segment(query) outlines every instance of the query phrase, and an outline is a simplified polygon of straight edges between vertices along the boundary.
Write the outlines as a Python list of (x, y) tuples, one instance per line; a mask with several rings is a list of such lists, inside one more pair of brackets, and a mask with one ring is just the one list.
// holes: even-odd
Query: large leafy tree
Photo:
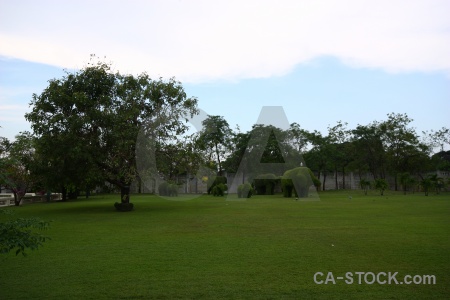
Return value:
[(310, 142), (308, 138), (309, 136), (309, 132), (305, 129), (301, 128), (300, 124), (294, 122), (294, 123), (290, 124), (290, 127), (288, 131), (288, 139), (293, 148), (297, 150), (301, 154), (305, 152)]
[(158, 143), (156, 146), (156, 164), (159, 175), (165, 180), (171, 182), (176, 182), (178, 175), (195, 175), (204, 161), (202, 154), (195, 140), (194, 134), (178, 139), (176, 142), (168, 144)]
[[(34, 94), (31, 103), (33, 110), (26, 115), (37, 137), (51, 143), (55, 141), (66, 141), (70, 143), (62, 145), (73, 152), (73, 157), (82, 158), (85, 162), (81, 167), (90, 166), (101, 174), (102, 179), (116, 185), (121, 191), (121, 203), (129, 203), (130, 195), (130, 185), (137, 175), (136, 158), (136, 148), (139, 131), (144, 132), (144, 136), (162, 142), (172, 140), (176, 135), (184, 133), (188, 126), (182, 121), (197, 112), (197, 99), (187, 97), (181, 84), (173, 78), (167, 81), (161, 79), (153, 80), (145, 73), (136, 76), (113, 73), (110, 65), (102, 62), (90, 63), (83, 69), (74, 73), (67, 73), (63, 78), (50, 80), (49, 85), (40, 95)], [(53, 160), (62, 160), (65, 156), (57, 153)], [(86, 177), (97, 177), (89, 171)]]
[(244, 159), (244, 155), (248, 145), (250, 137), (250, 132), (244, 133), (240, 132), (234, 133), (231, 139), (231, 146), (230, 148), (234, 150), (232, 150), (224, 163), (224, 167), (227, 171), (232, 173), (236, 173), (239, 168), (240, 164), (248, 164)]
[(38, 180), (37, 176), (32, 172), (33, 168), (36, 164), (35, 148), (34, 146), (35, 140), (29, 132), (23, 132), (16, 136), (14, 142), (10, 142), (6, 139), (2, 139), (2, 152), (0, 156), (0, 184), (11, 190), (14, 195), (15, 206), (19, 206), (25, 194)]
[(409, 125), (413, 120), (409, 118), (406, 114), (398, 114), (390, 113), (386, 121), (380, 123), (379, 127), (382, 133), (384, 147), (386, 152), (387, 162), (387, 168), (390, 174), (393, 175), (395, 182), (394, 190), (398, 190), (398, 181), (397, 183), (398, 174), (410, 171), (412, 167), (410, 160), (415, 156), (419, 155), (418, 149), (420, 148), (419, 140), (414, 128), (410, 127)]
[(42, 178), (42, 184), (44, 189), (48, 191), (61, 191), (63, 200), (76, 198), (80, 190), (89, 190), (103, 183), (101, 174), (94, 161), (94, 156), (84, 148), (83, 144), (85, 141), (78, 136), (73, 136), (70, 134), (61, 133), (55, 134), (42, 135), (35, 143), (36, 149), (36, 156), (40, 163), (35, 166), (34, 171), (39, 174), (46, 174)]
[(379, 122), (375, 121), (367, 125), (359, 125), (352, 131), (353, 139), (353, 143), (355, 147), (355, 159), (357, 163), (357, 169), (362, 170), (366, 170), (373, 174), (374, 178), (385, 178), (386, 174), (386, 150), (383, 143), (383, 133), (380, 129)]
[(202, 121), (203, 128), (199, 134), (198, 143), (201, 149), (202, 149), (208, 153), (209, 161), (215, 163), (219, 177), (223, 175), (223, 162), (226, 158), (231, 143), (232, 135), (232, 131), (227, 121), (221, 116), (213, 115), (209, 115), (206, 119)]
[(436, 131), (430, 130), (432, 131), (430, 133), (426, 132), (422, 132), (427, 135), (424, 137), (428, 140), (432, 147), (438, 147), (440, 152), (444, 152), (444, 149), (446, 145), (450, 145), (450, 129), (445, 127), (442, 127), (442, 128)]
[(328, 135), (330, 143), (329, 147), (331, 148), (330, 158), (335, 172), (335, 186), (337, 190), (339, 188), (338, 183), (338, 172), (342, 172), (342, 186), (344, 190), (346, 187), (345, 176), (347, 167), (353, 162), (354, 158), (354, 153), (355, 149), (354, 144), (350, 142), (351, 138), (351, 131), (347, 129), (347, 123), (343, 123), (342, 121), (338, 121), (336, 125), (328, 128)]
[(324, 136), (316, 130), (308, 134), (308, 139), (310, 142), (312, 147), (304, 156), (305, 161), (307, 166), (313, 170), (317, 171), (317, 177), (320, 181), (322, 173), (323, 175), (322, 189), (325, 190), (326, 179), (328, 172), (333, 171), (332, 164), (332, 144), (329, 136)]

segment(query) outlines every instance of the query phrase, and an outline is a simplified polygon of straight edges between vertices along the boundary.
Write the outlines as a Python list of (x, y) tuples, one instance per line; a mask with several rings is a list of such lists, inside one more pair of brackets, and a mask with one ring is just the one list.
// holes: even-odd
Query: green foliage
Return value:
[(425, 196), (428, 196), (430, 188), (433, 186), (433, 183), (431, 179), (429, 178), (425, 178), (421, 180), (420, 184), (425, 194)]
[(367, 195), (368, 189), (370, 188), (371, 184), (371, 182), (369, 180), (365, 179), (361, 179), (360, 182), (360, 186), (362, 190), (363, 190), (365, 195)]
[[(29, 249), (31, 250), (35, 250), (42, 246), (44, 242), (50, 239), (49, 237), (41, 235), (32, 229), (43, 230), (49, 228), (49, 223), (38, 218), (17, 218), (19, 219), (7, 220), (4, 222), (0, 222), (0, 253), (8, 253), (14, 250), (16, 255), (20, 254), (26, 256), (25, 250)], [(12, 214), (9, 210), (0, 210), (0, 214)]]
[(389, 186), (386, 180), (382, 178), (377, 178), (376, 180), (375, 178), (374, 185), (375, 189), (379, 190), (380, 191), (380, 195), (384, 195), (384, 192)]
[[(199, 148), (195, 140), (195, 135), (189, 135), (191, 136), (186, 136), (173, 143), (168, 144), (156, 142), (155, 145), (156, 150), (155, 157), (157, 172), (165, 181), (176, 181), (179, 174), (196, 174), (204, 160), (203, 153)], [(147, 152), (145, 148), (140, 148), (138, 154), (138, 162), (140, 167), (144, 167), (140, 172), (140, 176), (144, 177), (149, 174), (145, 169), (145, 165), (151, 165), (151, 162), (146, 160), (144, 156)]]
[(245, 183), (240, 185), (239, 185), (237, 189), (238, 194), (238, 198), (251, 198), (254, 192), (254, 190), (250, 183)]
[(38, 180), (38, 176), (33, 171), (34, 167), (37, 163), (37, 159), (34, 155), (34, 150), (35, 140), (29, 132), (23, 132), (16, 136), (16, 140), (14, 142), (10, 142), (6, 139), (2, 139), (2, 145), (0, 146), (3, 150), (2, 151), (5, 155), (0, 156), (0, 185), (11, 189), (14, 194), (14, 201), (16, 206), (20, 205), (22, 199), (25, 194)]
[(406, 196), (406, 194), (407, 190), (414, 186), (416, 183), (415, 177), (414, 179), (409, 172), (404, 172), (399, 174), (398, 175), (398, 179), (403, 188), (403, 191)]
[(224, 196), (225, 192), (226, 190), (227, 192), (227, 185), (223, 184), (224, 183), (219, 183), (212, 188), (211, 192), (213, 195), (214, 196)]
[(313, 184), (315, 187), (318, 192), (321, 186), (321, 181), (317, 178), (315, 176), (311, 179), (313, 180)]
[(430, 177), (434, 187), (437, 194), (440, 194), (441, 190), (444, 189), (446, 185), (444, 180), (442, 177), (438, 177), (438, 175), (436, 174), (434, 174)]
[(433, 175), (427, 177), (423, 179), (420, 183), (423, 190), (426, 196), (428, 196), (429, 192), (433, 187), (436, 193), (436, 194), (440, 194), (441, 190), (445, 187), (445, 182), (443, 178), (437, 176), (437, 174), (433, 174)]
[(244, 159), (244, 155), (246, 151), (250, 137), (250, 132), (246, 133), (235, 133), (232, 137), (230, 141), (231, 145), (230, 147), (232, 150), (227, 157), (223, 164), (224, 168), (227, 172), (236, 173), (241, 165), (248, 163)]
[(222, 176), (223, 168), (223, 162), (225, 158), (225, 155), (230, 146), (232, 135), (232, 131), (229, 126), (228, 122), (221, 116), (215, 116), (209, 115), (206, 119), (202, 121), (203, 128), (201, 131), (197, 142), (200, 148), (208, 153), (210, 158), (214, 158), (214, 162), (218, 165), (217, 166), (218, 175)]
[(431, 157), (431, 163), (433, 167), (433, 170), (437, 170), (450, 172), (450, 151), (442, 151), (435, 154)]
[(299, 152), (291, 145), (289, 131), (281, 129), (271, 125), (255, 124), (249, 134), (250, 137), (244, 155), (242, 164), (239, 169), (248, 175), (249, 173), (251, 178), (257, 178), (257, 174), (263, 174), (272, 173), (277, 175), (281, 175), (287, 170), (299, 165), (302, 160)]
[(227, 178), (224, 176), (214, 176), (210, 178), (209, 178), (207, 183), (208, 189), (207, 191), (209, 195), (210, 194), (211, 194), (214, 187), (220, 184), (226, 185), (227, 183)]
[(129, 191), (124, 187), (129, 187), (137, 175), (136, 152), (139, 132), (146, 138), (163, 143), (170, 143), (189, 128), (184, 121), (187, 117), (198, 113), (196, 98), (188, 98), (181, 84), (173, 78), (166, 81), (162, 79), (153, 80), (145, 73), (135, 76), (112, 72), (110, 64), (95, 61), (76, 73), (68, 73), (63, 78), (50, 80), (48, 86), (40, 95), (34, 94), (30, 105), (34, 108), (26, 116), (36, 136), (43, 141), (41, 154), (44, 161), (62, 172), (57, 174), (62, 182), (76, 185), (97, 182), (99, 176), (102, 181), (107, 181), (121, 188), (121, 194), (128, 193), (125, 199), (129, 201)]
[(259, 175), (253, 180), (253, 184), (255, 188), (255, 192), (256, 194), (265, 195), (272, 195), (274, 194), (275, 186), (281, 182), (281, 179), (276, 176), (276, 175), (269, 173), (270, 174), (265, 174)]
[(333, 146), (331, 136), (323, 136), (319, 131), (315, 130), (314, 132), (307, 133), (308, 140), (310, 141), (312, 147), (304, 156), (305, 161), (306, 165), (318, 172), (319, 179), (321, 173), (326, 174), (333, 170), (333, 166), (332, 161), (334, 152), (336, 151)]
[(178, 185), (173, 183), (163, 182), (159, 185), (158, 189), (160, 197), (161, 196), (166, 196), (173, 197), (178, 196)]
[(281, 183), (284, 197), (292, 197), (293, 192), (297, 198), (299, 197), (303, 198), (308, 197), (309, 191), (310, 186), (316, 183), (320, 182), (314, 175), (310, 169), (306, 167), (299, 167), (292, 169), (285, 172), (281, 179)]

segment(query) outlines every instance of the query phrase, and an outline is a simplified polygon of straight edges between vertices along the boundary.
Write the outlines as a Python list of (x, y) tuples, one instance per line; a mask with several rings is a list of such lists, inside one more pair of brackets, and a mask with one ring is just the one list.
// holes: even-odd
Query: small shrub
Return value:
[(214, 196), (224, 196), (225, 192), (226, 190), (227, 192), (227, 185), (220, 183), (212, 188), (211, 192), (213, 195)]
[(388, 184), (386, 180), (381, 178), (377, 178), (376, 180), (375, 178), (374, 185), (375, 189), (379, 190), (380, 191), (380, 195), (383, 196), (386, 189), (388, 189)]
[(250, 184), (251, 183), (246, 183), (238, 186), (238, 198), (251, 198), (254, 192), (254, 190)]
[(217, 176), (214, 178), (210, 178), (208, 181), (208, 191), (207, 189), (208, 194), (211, 194), (214, 187), (220, 184), (226, 185), (227, 183), (227, 178), (223, 176)]
[(242, 184), (237, 187), (237, 192), (238, 198), (241, 198), (242, 197), (242, 193), (243, 187), (245, 185)]

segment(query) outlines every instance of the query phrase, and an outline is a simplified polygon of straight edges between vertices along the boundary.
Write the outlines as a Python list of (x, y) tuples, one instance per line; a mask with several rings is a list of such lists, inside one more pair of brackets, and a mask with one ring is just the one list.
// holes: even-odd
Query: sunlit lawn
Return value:
[[(200, 299), (303, 299), (307, 298), (340, 299), (446, 299), (450, 294), (450, 194), (432, 195), (426, 197), (422, 194), (406, 195), (390, 193), (383, 197), (373, 193), (367, 196), (355, 191), (321, 192), (319, 201), (296, 201), (280, 196), (256, 196), (245, 201), (228, 201), (224, 198), (204, 196), (188, 201), (171, 201), (148, 195), (132, 195), (135, 211), (127, 213), (115, 212), (113, 205), (119, 199), (118, 195), (102, 195), (65, 203), (45, 203), (29, 204), (14, 209), (16, 217), (38, 216), (45, 220), (52, 220), (51, 227), (45, 234), (53, 238), (37, 251), (28, 251), (27, 258), (12, 254), (0, 256), (0, 299), (95, 299), (108, 298), (131, 299)], [(345, 276), (345, 272), (398, 272), (397, 279), (401, 282), (404, 275), (436, 275), (436, 285), (357, 284), (357, 274), (351, 286), (338, 279), (335, 284), (315, 284), (313, 277), (316, 272), (332, 272), (336, 276)]]

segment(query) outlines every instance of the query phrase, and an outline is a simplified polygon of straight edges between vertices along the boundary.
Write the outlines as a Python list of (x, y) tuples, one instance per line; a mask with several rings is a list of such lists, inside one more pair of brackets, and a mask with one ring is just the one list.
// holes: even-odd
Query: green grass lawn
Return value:
[[(50, 229), (44, 233), (53, 238), (37, 251), (28, 251), (28, 256), (0, 255), (0, 299), (218, 299), (445, 299), (450, 296), (450, 194), (432, 195), (426, 197), (422, 194), (405, 195), (388, 192), (384, 197), (374, 194), (365, 196), (359, 191), (321, 192), (319, 201), (296, 201), (280, 196), (256, 196), (245, 201), (228, 201), (224, 198), (204, 196), (188, 201), (171, 201), (148, 195), (132, 195), (135, 211), (126, 213), (116, 212), (112, 204), (119, 199), (118, 195), (102, 195), (65, 203), (39, 203), (11, 209), (15, 211), (15, 217), (35, 216), (52, 221)], [(398, 272), (397, 280), (402, 281), (404, 275), (436, 275), (436, 285), (357, 284), (357, 273), (351, 286), (340, 279), (333, 283), (317, 285), (312, 278), (316, 272), (332, 272), (336, 276), (345, 276), (345, 272)], [(8, 217), (0, 214), (0, 220)]]

